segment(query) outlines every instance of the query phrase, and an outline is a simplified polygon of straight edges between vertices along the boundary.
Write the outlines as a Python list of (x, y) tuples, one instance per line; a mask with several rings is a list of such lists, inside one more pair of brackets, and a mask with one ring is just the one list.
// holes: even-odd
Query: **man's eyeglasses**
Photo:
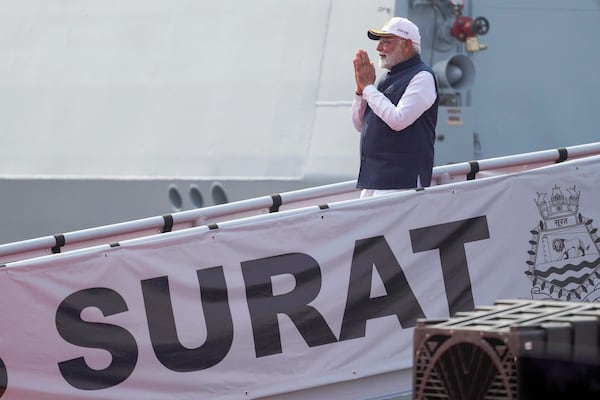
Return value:
[(383, 37), (379, 39), (379, 43), (384, 46), (388, 46), (399, 41), (406, 40), (399, 37)]

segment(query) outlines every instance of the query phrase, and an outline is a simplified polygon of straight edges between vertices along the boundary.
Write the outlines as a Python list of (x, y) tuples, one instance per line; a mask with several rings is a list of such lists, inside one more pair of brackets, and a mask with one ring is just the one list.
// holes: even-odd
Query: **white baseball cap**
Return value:
[(397, 36), (404, 39), (409, 39), (413, 42), (419, 44), (421, 39), (418, 27), (414, 23), (407, 19), (402, 17), (394, 17), (387, 22), (381, 29), (372, 29), (368, 31), (368, 37), (373, 40), (378, 40), (382, 37)]

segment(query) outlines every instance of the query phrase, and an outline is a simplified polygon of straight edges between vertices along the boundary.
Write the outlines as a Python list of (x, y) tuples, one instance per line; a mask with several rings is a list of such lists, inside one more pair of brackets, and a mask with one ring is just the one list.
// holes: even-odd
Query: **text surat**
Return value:
[[(339, 336), (334, 333), (319, 310), (309, 305), (321, 291), (321, 267), (311, 256), (301, 253), (290, 253), (240, 262), (254, 340), (256, 358), (282, 353), (278, 314), (286, 314), (310, 347), (328, 344), (364, 337), (368, 320), (395, 314), (403, 328), (414, 327), (417, 319), (426, 317), (386, 239), (382, 235), (355, 241), (345, 308)], [(203, 370), (216, 365), (225, 358), (231, 347), (234, 335), (234, 327), (223, 266), (196, 270), (206, 328), (206, 341), (197, 348), (185, 348), (178, 338), (167, 275), (141, 281), (148, 330), (154, 353), (162, 365), (172, 371), (182, 372)], [(121, 294), (111, 288), (95, 287), (75, 292), (65, 298), (56, 310), (56, 326), (59, 334), (67, 342), (82, 347), (104, 349), (112, 355), (112, 361), (107, 368), (100, 370), (89, 368), (83, 356), (57, 363), (61, 373), (68, 383), (77, 389), (94, 390), (107, 388), (121, 383), (131, 375), (137, 363), (138, 349), (135, 337), (123, 327), (111, 324), (85, 321), (81, 319), (81, 312), (88, 307), (96, 307), (106, 316), (127, 312), (128, 306)], [(413, 253), (438, 249), (450, 314), (473, 309), (474, 305), (464, 243), (489, 239), (487, 220), (485, 216), (409, 230)], [(287, 293), (273, 295), (272, 276), (290, 274), (297, 280), (294, 289)], [(387, 294), (371, 298), (371, 278), (374, 266), (381, 277)]]

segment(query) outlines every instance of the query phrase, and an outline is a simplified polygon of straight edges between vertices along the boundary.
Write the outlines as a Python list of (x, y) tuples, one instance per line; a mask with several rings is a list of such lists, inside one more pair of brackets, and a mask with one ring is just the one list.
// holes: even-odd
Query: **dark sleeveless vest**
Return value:
[[(429, 186), (431, 182), (434, 154), (435, 131), (439, 99), (439, 95), (432, 106), (426, 111), (411, 125), (401, 131), (394, 131), (367, 106), (364, 114), (361, 132), (361, 144), (360, 148), (361, 160), (357, 184), (358, 189), (403, 189), (416, 187), (418, 176), (423, 187)], [(377, 88), (396, 106), (412, 78), (421, 71), (427, 71), (435, 77), (434, 72), (422, 60), (418, 54), (410, 59), (395, 66), (378, 82)]]

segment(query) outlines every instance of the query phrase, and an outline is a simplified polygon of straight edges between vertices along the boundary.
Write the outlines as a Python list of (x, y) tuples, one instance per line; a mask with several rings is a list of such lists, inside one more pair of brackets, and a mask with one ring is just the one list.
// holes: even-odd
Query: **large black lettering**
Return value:
[(8, 378), (6, 368), (4, 363), (1, 358), (0, 361), (0, 398), (3, 395), (7, 387), (8, 382)]
[(150, 336), (154, 352), (160, 362), (168, 369), (179, 372), (197, 371), (209, 368), (221, 362), (229, 351), (233, 340), (233, 322), (229, 306), (226, 283), (223, 272), (223, 268), (219, 267), (197, 270), (197, 276), (206, 329), (206, 340), (201, 346), (192, 349), (184, 347), (178, 339), (170, 293), (168, 280), (167, 276), (145, 280), (141, 282)]
[[(337, 342), (336, 338), (322, 315), (313, 307), (308, 305), (319, 293), (322, 281), (320, 266), (312, 257), (301, 253), (291, 253), (282, 255), (247, 261), (241, 263), (243, 277), (245, 282), (248, 306), (254, 335), (256, 356), (260, 357), (275, 354), (282, 352), (280, 331), (277, 318), (277, 314), (286, 314), (292, 321), (306, 342), (310, 347)], [(292, 274), (296, 281), (296, 286), (292, 291), (274, 296), (271, 277), (282, 274)]]
[(67, 297), (58, 307), (55, 320), (57, 331), (63, 339), (72, 344), (83, 347), (104, 349), (112, 355), (112, 361), (107, 368), (100, 370), (90, 368), (83, 357), (76, 358), (58, 363), (59, 370), (66, 381), (75, 388), (86, 390), (94, 390), (103, 389), (117, 385), (129, 377), (134, 369), (138, 358), (138, 351), (136, 341), (129, 331), (119, 326), (104, 323), (86, 322), (81, 319), (81, 311), (88, 307), (97, 307), (105, 317), (127, 311), (127, 306), (123, 298), (114, 290), (106, 288), (90, 288), (73, 293)]
[[(366, 336), (366, 320), (392, 315), (396, 315), (403, 328), (415, 326), (417, 318), (424, 318), (424, 313), (405, 277), (404, 273), (384, 237), (380, 236), (356, 241), (352, 261), (348, 294), (340, 335), (340, 340), (347, 340)], [(373, 266), (377, 270), (382, 280), (387, 293), (385, 296), (371, 298), (371, 293)]]
[(450, 315), (460, 311), (469, 311), (474, 309), (474, 302), (464, 243), (489, 239), (487, 220), (485, 216), (473, 218), (416, 229), (410, 231), (413, 252), (419, 252), (439, 249), (441, 265)]

